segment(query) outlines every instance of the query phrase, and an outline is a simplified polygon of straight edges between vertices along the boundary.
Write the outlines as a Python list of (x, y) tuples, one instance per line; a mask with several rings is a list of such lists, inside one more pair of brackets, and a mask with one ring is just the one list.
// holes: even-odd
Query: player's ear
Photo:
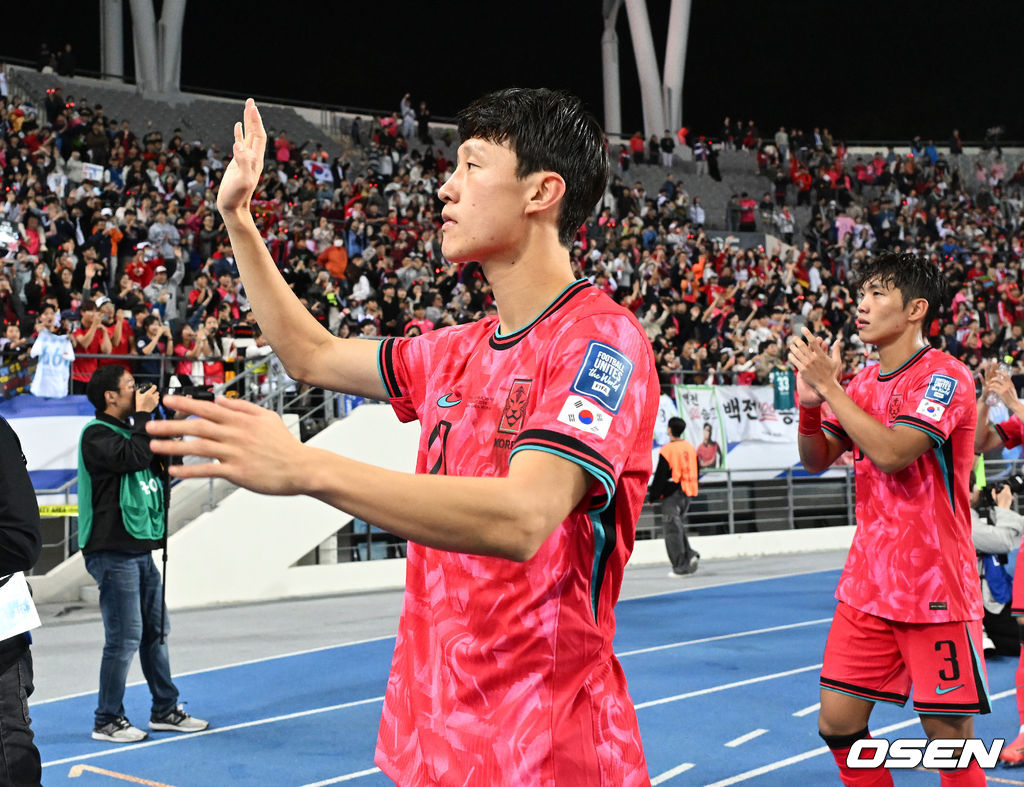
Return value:
[(908, 306), (908, 317), (911, 321), (916, 320), (924, 320), (929, 308), (929, 302), (923, 298), (917, 298), (912, 300)]
[(556, 209), (564, 195), (566, 188), (564, 180), (558, 173), (551, 171), (540, 171), (527, 176), (528, 185), (528, 202), (526, 208), (527, 213), (536, 213), (552, 209)]

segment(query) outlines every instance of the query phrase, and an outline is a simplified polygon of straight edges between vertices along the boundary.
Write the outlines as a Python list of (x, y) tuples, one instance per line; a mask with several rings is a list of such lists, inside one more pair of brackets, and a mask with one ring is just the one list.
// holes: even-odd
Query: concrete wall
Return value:
[[(173, 609), (402, 587), (405, 576), (405, 559), (296, 566), (297, 561), (340, 529), (351, 517), (309, 497), (270, 497), (238, 489), (226, 497), (215, 510), (203, 514), (170, 536), (167, 587), (168, 607)], [(388, 405), (364, 405), (313, 438), (309, 443), (363, 461), (399, 471), (414, 471), (419, 425), (399, 423)], [(691, 541), (705, 559), (789, 553), (849, 547), (854, 527), (836, 527), (695, 537)], [(37, 602), (78, 599), (81, 588), (93, 586), (79, 554), (43, 576), (30, 578)], [(629, 565), (668, 565), (662, 540), (638, 541)]]

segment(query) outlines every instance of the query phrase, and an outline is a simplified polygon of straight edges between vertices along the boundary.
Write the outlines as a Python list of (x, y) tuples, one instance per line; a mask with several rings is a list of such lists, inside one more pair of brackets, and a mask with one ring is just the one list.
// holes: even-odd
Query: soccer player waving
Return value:
[[(820, 683), (819, 732), (832, 751), (845, 785), (893, 785), (889, 771), (851, 769), (847, 756), (855, 741), (869, 737), (868, 722), (875, 702), (906, 703), (913, 685), (913, 705), (930, 739), (959, 739), (973, 736), (973, 714), (990, 712), (982, 650), (982, 606), (969, 517), (968, 482), (974, 456), (975, 394), (971, 375), (963, 364), (926, 343), (925, 331), (944, 303), (947, 282), (934, 264), (910, 254), (885, 253), (856, 269), (859, 292), (856, 321), (861, 340), (877, 347), (881, 363), (864, 369), (844, 388), (838, 383), (842, 360), (837, 342), (830, 348), (807, 330), (792, 345), (789, 358), (798, 370), (797, 385), (800, 401), (799, 452), (807, 471), (825, 471), (844, 450), (854, 450), (856, 481), (856, 533), (836, 591), (838, 603), (826, 645)], [(986, 778), (976, 760), (965, 769), (941, 771), (941, 785), (986, 785)]]
[(558, 91), (514, 89), (485, 96), (460, 113), (457, 167), (437, 193), (443, 203), (442, 252), (451, 263), (479, 262), (493, 292), (498, 314), (472, 323), (378, 343), (333, 337), (308, 313), (277, 271), (251, 216), (250, 199), (259, 182), (267, 137), (255, 105), (249, 101), (217, 199), (246, 291), (264, 334), (292, 377), (319, 386), (391, 402), (398, 419), (422, 423), (417, 475), (391, 472), (301, 444), (275, 414), (244, 402), (220, 399), (217, 404), (167, 396), (167, 405), (202, 418), (148, 427), (154, 436), (193, 435), (201, 439), (185, 443), (155, 440), (153, 450), (215, 457), (220, 463), (176, 466), (178, 477), (221, 475), (258, 492), (310, 495), (409, 539), (405, 600), (378, 738), (376, 762), (398, 784), (649, 785), (636, 716), (613, 645), (616, 602), (651, 470), (650, 448), (658, 405), (658, 384), (652, 349), (640, 322), (587, 281), (574, 278), (569, 252), (576, 234), (604, 191), (609, 168), (603, 132), (575, 99)]

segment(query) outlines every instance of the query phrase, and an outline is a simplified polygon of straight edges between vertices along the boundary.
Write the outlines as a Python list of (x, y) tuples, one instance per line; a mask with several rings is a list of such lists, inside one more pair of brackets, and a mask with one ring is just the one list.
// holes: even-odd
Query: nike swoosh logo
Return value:
[(947, 688), (942, 688), (941, 685), (937, 685), (935, 690), (937, 695), (943, 695), (961, 688), (963, 688), (964, 684), (961, 684)]
[(461, 403), (461, 398), (452, 400), (450, 400), (451, 394), (446, 394), (437, 400), (437, 405), (440, 407), (446, 408), (455, 406)]

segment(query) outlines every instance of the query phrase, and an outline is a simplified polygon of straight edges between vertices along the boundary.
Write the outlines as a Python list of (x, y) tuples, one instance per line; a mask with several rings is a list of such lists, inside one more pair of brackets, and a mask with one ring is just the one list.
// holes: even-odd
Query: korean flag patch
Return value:
[(936, 402), (928, 399), (923, 399), (919, 405), (916, 411), (919, 414), (936, 422), (940, 420), (944, 412), (945, 408)]
[(578, 396), (570, 396), (563, 405), (557, 420), (583, 431), (596, 435), (602, 439), (607, 436), (613, 417), (599, 407)]
[(947, 406), (951, 403), (958, 381), (954, 378), (941, 374), (934, 374), (930, 377), (928, 386), (923, 398), (942, 405)]

